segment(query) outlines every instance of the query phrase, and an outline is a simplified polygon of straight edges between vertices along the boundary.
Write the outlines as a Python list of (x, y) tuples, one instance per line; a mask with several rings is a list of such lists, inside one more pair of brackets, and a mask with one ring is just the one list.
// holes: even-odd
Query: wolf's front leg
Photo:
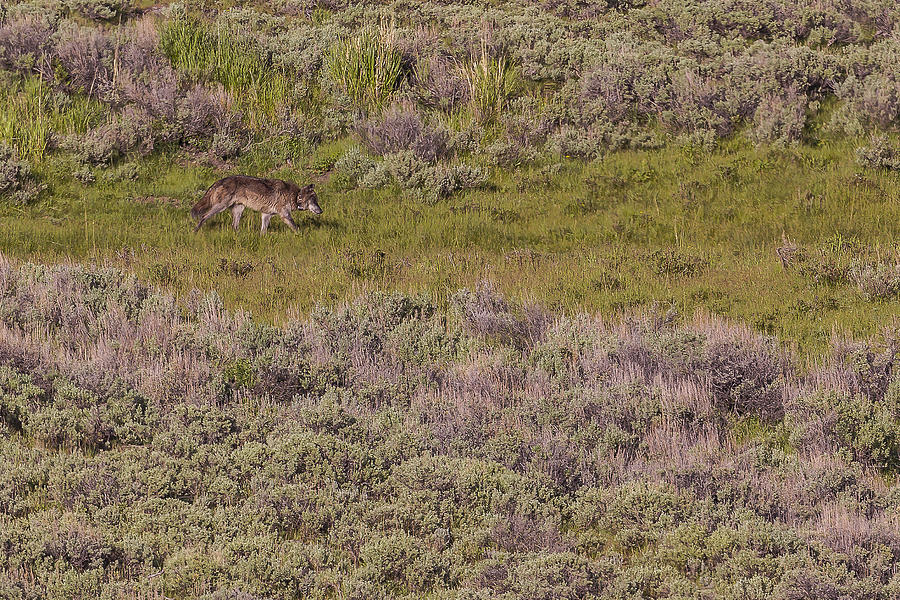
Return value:
[(262, 218), (261, 233), (266, 233), (270, 220), (273, 215), (272, 213), (262, 213)]
[(289, 212), (284, 213), (280, 213), (279, 215), (282, 219), (289, 227), (293, 232), (298, 232), (299, 230), (297, 226), (293, 220)]

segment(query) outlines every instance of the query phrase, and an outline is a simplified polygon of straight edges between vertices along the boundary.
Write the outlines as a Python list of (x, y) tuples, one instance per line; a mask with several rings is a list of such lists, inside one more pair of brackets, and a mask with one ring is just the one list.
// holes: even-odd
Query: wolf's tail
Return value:
[(212, 195), (212, 188), (210, 188), (199, 201), (195, 204), (191, 210), (191, 215), (194, 220), (199, 220), (202, 215), (211, 207), (212, 203), (211, 199)]

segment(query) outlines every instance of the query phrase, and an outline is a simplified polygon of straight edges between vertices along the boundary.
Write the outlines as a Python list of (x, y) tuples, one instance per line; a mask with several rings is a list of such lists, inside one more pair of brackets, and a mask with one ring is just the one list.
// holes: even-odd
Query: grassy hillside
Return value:
[[(900, 380), (895, 369), (900, 298), (900, 10), (894, 1), (680, 0), (401, 1), (287, 0), (182, 4), (119, 0), (13, 0), (0, 7), (0, 598), (202, 598), (209, 600), (416, 598), (451, 599), (891, 599), (899, 597)], [(277, 222), (262, 237), (257, 214), (247, 212), (237, 233), (224, 214), (195, 234), (188, 210), (212, 182), (233, 172), (315, 183), (324, 215), (298, 214), (299, 235)]]

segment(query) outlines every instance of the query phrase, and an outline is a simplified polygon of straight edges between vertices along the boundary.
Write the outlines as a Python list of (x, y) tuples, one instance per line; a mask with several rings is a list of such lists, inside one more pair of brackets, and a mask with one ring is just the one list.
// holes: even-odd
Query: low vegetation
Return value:
[(587, 315), (564, 317), (507, 302), (487, 285), (455, 293), (446, 312), (421, 297), (381, 294), (273, 328), (224, 309), (219, 296), (195, 293), (178, 300), (117, 271), (2, 262), (0, 271), (0, 590), (7, 598), (190, 597), (217, 598), (662, 598), (894, 598), (899, 592), (896, 476), (900, 453), (896, 330), (865, 342), (836, 339), (827, 360), (808, 369), (774, 340), (708, 315), (685, 319), (664, 312), (612, 323)]
[(355, 105), (366, 111), (378, 111), (384, 107), (397, 89), (401, 74), (401, 55), (396, 46), (396, 32), (382, 25), (379, 29), (365, 29), (352, 37), (346, 38), (333, 47), (326, 60), (329, 72), (334, 81)]

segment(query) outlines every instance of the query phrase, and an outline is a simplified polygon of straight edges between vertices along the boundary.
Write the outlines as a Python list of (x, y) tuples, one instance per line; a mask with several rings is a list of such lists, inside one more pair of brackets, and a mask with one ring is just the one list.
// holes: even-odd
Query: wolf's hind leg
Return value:
[(211, 215), (203, 215), (205, 216), (201, 217), (194, 229), (195, 233), (199, 231), (199, 230), (205, 222), (209, 219)]
[(196, 233), (206, 221), (220, 212), (226, 209), (228, 207), (225, 205), (216, 205), (209, 209), (200, 219), (194, 230)]
[(240, 219), (243, 211), (245, 207), (241, 204), (237, 204), (232, 207), (233, 225), (233, 230), (238, 231)]

